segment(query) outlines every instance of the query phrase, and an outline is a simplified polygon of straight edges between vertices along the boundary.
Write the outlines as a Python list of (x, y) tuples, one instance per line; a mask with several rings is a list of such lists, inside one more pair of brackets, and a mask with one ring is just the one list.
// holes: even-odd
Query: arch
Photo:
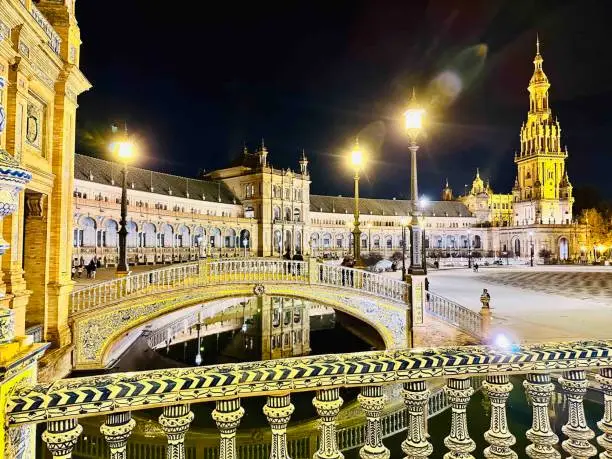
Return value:
[(246, 229), (242, 229), (240, 232), (239, 240), (240, 244), (240, 247), (244, 249), (250, 249), (251, 247), (251, 242), (250, 231)]
[(340, 233), (337, 233), (335, 239), (335, 243), (334, 248), (342, 249), (344, 246), (344, 235)]
[(381, 236), (377, 234), (373, 236), (372, 243), (372, 248), (375, 250), (380, 250), (381, 246)]
[(385, 237), (385, 249), (390, 250), (393, 248), (393, 241), (392, 236), (388, 235), (386, 236)]
[(274, 252), (280, 254), (282, 250), (282, 235), (280, 230), (275, 230), (274, 233), (274, 244), (273, 249), (274, 247)]
[(158, 234), (158, 238), (159, 242), (157, 246), (167, 248), (173, 246), (174, 230), (172, 226), (166, 223), (163, 223)]
[(327, 249), (331, 248), (332, 238), (330, 233), (324, 233), (322, 239), (322, 247), (326, 249)]
[(295, 236), (294, 245), (294, 249), (296, 253), (301, 253), (302, 251), (302, 234), (300, 231), (296, 231)]
[(235, 248), (236, 246), (236, 232), (235, 230), (231, 228), (227, 228), (225, 232), (224, 243), (224, 247), (229, 248)]
[(481, 236), (479, 235), (475, 235), (473, 241), (473, 248), (478, 249), (480, 249), (482, 246)]
[(287, 207), (285, 207), (284, 212), (284, 217), (285, 221), (291, 221), (292, 211), (291, 213), (291, 208)]
[(568, 260), (569, 256), (569, 242), (567, 237), (563, 236), (561, 236), (558, 241), (559, 253), (559, 259), (562, 260)]
[(361, 234), (361, 244), (360, 244), (362, 249), (367, 250), (369, 249), (368, 242), (368, 235), (366, 234)]
[(516, 236), (513, 240), (512, 247), (513, 245), (515, 255), (516, 257), (520, 257), (521, 255), (521, 246), (520, 239), (517, 237)]
[(218, 228), (211, 228), (209, 238), (209, 244), (211, 248), (221, 248), (221, 230)]
[[(104, 365), (112, 352), (114, 344), (129, 331), (145, 325), (152, 320), (171, 312), (195, 305), (232, 297), (252, 296), (253, 284), (236, 284), (233, 288), (220, 292), (213, 286), (214, 291), (204, 289), (196, 295), (188, 298), (179, 294), (173, 295), (173, 300), (163, 300), (163, 307), (150, 307), (162, 300), (158, 299), (149, 300), (148, 305), (139, 302), (140, 307), (126, 302), (81, 318), (75, 324), (75, 335), (80, 343), (75, 351), (75, 369), (88, 369)], [(363, 297), (359, 292), (345, 292), (341, 296), (330, 295), (327, 287), (314, 285), (308, 288), (302, 286), (268, 285), (265, 290), (271, 295), (314, 301), (348, 314), (372, 326), (379, 334), (388, 349), (404, 348), (406, 344), (404, 327), (397, 324), (402, 324), (405, 317), (405, 305), (382, 299), (368, 300), (377, 311), (371, 311), (363, 306)], [(127, 310), (134, 311), (134, 309), (147, 308), (147, 313), (137, 313), (130, 321), (120, 320)], [(92, 328), (99, 330), (101, 324), (120, 324), (107, 333), (91, 333)], [(90, 347), (84, 352), (83, 342), (90, 342)], [(385, 314), (387, 320), (381, 320), (381, 311)]]
[(156, 245), (156, 229), (155, 225), (149, 222), (145, 222), (142, 226), (143, 244), (144, 247), (154, 248)]
[(310, 238), (311, 243), (310, 244), (312, 249), (318, 248), (319, 246), (320, 241), (320, 237), (318, 233), (312, 233), (310, 237)]
[(103, 244), (100, 244), (106, 247), (118, 247), (118, 223), (112, 219), (105, 220), (104, 227)]
[(80, 246), (85, 247), (96, 247), (96, 238), (97, 226), (96, 222), (92, 217), (84, 216), (79, 219), (80, 233)]
[(178, 227), (176, 235), (177, 237), (176, 246), (179, 247), (189, 247), (190, 245), (190, 231), (189, 229), (186, 225), (182, 224)]
[(128, 231), (126, 245), (129, 248), (134, 248), (138, 247), (138, 227), (136, 223), (132, 221), (128, 221), (126, 225), (127, 231)]
[(292, 235), (291, 230), (286, 229), (284, 233), (284, 253), (288, 253), (287, 252), (291, 253), (292, 243), (293, 238)]
[(300, 222), (301, 220), (301, 212), (299, 208), (294, 208), (293, 215), (293, 221), (296, 222)]
[(205, 234), (206, 234), (204, 229), (202, 226), (198, 226), (193, 229), (192, 234), (192, 245), (195, 247), (201, 247), (206, 244), (205, 243)]
[(277, 221), (280, 220), (281, 220), (281, 208), (278, 206), (274, 206), (273, 211), (273, 219)]

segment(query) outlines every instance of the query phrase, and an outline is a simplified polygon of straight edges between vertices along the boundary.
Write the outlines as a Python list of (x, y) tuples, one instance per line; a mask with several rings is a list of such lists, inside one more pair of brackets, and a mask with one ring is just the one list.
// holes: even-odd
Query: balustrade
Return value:
[[(524, 375), (523, 387), (533, 409), (531, 427), (525, 434), (530, 443), (525, 454), (532, 458), (560, 458), (557, 437), (551, 428), (548, 409), (555, 387), (551, 382), (551, 372), (561, 371), (560, 386), (567, 399), (568, 417), (562, 430), (566, 438), (560, 447), (574, 459), (594, 457), (599, 452), (591, 441), (596, 435), (586, 424), (583, 400), (587, 388), (586, 369), (600, 369), (597, 379), (604, 394), (605, 412), (598, 426), (602, 433), (598, 438), (601, 459), (611, 458), (612, 390), (612, 341), (598, 342), (554, 343), (550, 345), (524, 346), (508, 351), (483, 346), (421, 351), (378, 351), (366, 353), (320, 356), (264, 362), (253, 362), (220, 367), (180, 368), (72, 379), (20, 388), (10, 397), (7, 407), (8, 428), (47, 421), (47, 428), (41, 437), (54, 457), (70, 458), (82, 429), (78, 422), (79, 417), (108, 415), (100, 430), (107, 441), (111, 459), (123, 459), (130, 450), (128, 438), (135, 424), (129, 411), (147, 409), (151, 403), (164, 406), (159, 422), (167, 437), (168, 458), (185, 458), (184, 438), (194, 417), (188, 402), (216, 402), (212, 416), (220, 431), (219, 458), (230, 459), (245, 451), (244, 457), (259, 457), (263, 454), (274, 459), (289, 459), (291, 450), (311, 451), (303, 439), (287, 440), (286, 431), (292, 413), (291, 394), (295, 391), (316, 390), (313, 403), (320, 418), (320, 437), (314, 457), (320, 459), (340, 459), (344, 448), (362, 445), (359, 456), (365, 459), (385, 459), (391, 456), (384, 444), (384, 436), (407, 429), (402, 448), (407, 459), (428, 458), (433, 450), (427, 435), (427, 418), (451, 404), (450, 433), (443, 441), (447, 449), (446, 458), (516, 458), (522, 455), (512, 450), (515, 440), (506, 420), (507, 401), (511, 390), (510, 375)], [(239, 452), (236, 443), (237, 430), (244, 413), (240, 397), (268, 396), (263, 410), (272, 429), (271, 441), (264, 445), (242, 445)], [(491, 403), (491, 424), (484, 437), (489, 446), (479, 453), (470, 434), (466, 409), (474, 390), (471, 382), (478, 376), (487, 378), (483, 385)], [(360, 386), (359, 404), (366, 417), (365, 426), (336, 429), (337, 418), (343, 403), (339, 389), (349, 386)], [(385, 414), (384, 385), (401, 382), (406, 415), (398, 411)], [(428, 385), (438, 383), (440, 378), (445, 379), (444, 392), (429, 393)]]
[(426, 310), (432, 315), (458, 328), (475, 337), (482, 337), (482, 320), (480, 314), (465, 307), (453, 301), (436, 294), (429, 291), (426, 294)]
[[(286, 260), (249, 258), (228, 260), (192, 262), (130, 275), (122, 278), (90, 285), (70, 293), (70, 313), (73, 315), (109, 305), (128, 298), (165, 292), (172, 289), (213, 285), (221, 283), (253, 283), (266, 282), (311, 283), (352, 289), (404, 303), (407, 299), (407, 283), (389, 277), (361, 270), (310, 262)], [(466, 318), (453, 318), (462, 323), (472, 319), (471, 312), (464, 308), (460, 311)], [(480, 328), (479, 322), (473, 321), (472, 328)], [(319, 272), (311, 273), (311, 269)]]

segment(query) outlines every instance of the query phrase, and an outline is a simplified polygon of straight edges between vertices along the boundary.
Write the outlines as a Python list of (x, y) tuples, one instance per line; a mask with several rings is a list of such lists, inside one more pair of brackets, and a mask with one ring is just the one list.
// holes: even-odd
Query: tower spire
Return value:
[(536, 55), (539, 55), (540, 53), (540, 48), (539, 33), (536, 33)]

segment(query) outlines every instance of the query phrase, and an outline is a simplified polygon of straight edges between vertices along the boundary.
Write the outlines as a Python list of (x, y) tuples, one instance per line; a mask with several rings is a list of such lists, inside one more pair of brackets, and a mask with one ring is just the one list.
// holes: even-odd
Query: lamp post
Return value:
[(406, 282), (406, 265), (405, 261), (406, 255), (406, 229), (408, 225), (408, 219), (406, 218), (402, 218), (401, 220), (402, 234), (402, 280)]
[(121, 277), (129, 274), (129, 268), (127, 258), (127, 236), (128, 232), (127, 227), (127, 185), (128, 163), (133, 156), (133, 146), (128, 137), (127, 127), (123, 133), (119, 133), (116, 125), (112, 126), (112, 132), (116, 135), (117, 139), (112, 143), (111, 148), (113, 152), (123, 164), (122, 175), (121, 213), (120, 226), (118, 233), (119, 237), (119, 259), (116, 271), (117, 276)]
[(410, 228), (411, 248), (410, 247), (411, 261), (408, 273), (412, 275), (426, 275), (426, 266), (422, 254), (422, 249), (424, 238), (424, 231), (421, 227), (419, 220), (420, 212), (417, 205), (418, 197), (417, 168), (417, 160), (416, 155), (419, 147), (417, 141), (422, 129), (422, 122), (424, 111), (417, 103), (414, 90), (408, 109), (404, 114), (405, 120), (405, 126), (409, 140), (409, 149), (411, 153), (411, 198), (413, 205), (411, 213), (411, 224)]
[(354, 214), (353, 237), (353, 252), (355, 267), (364, 267), (363, 263), (361, 259), (360, 241), (360, 236), (361, 232), (359, 228), (360, 223), (359, 220), (360, 215), (359, 208), (359, 173), (363, 163), (363, 154), (359, 146), (358, 140), (356, 138), (354, 147), (351, 153), (351, 162), (355, 171), (354, 180)]
[(529, 233), (530, 239), (530, 266), (533, 267), (534, 255), (534, 249), (533, 236), (533, 232), (531, 232)]
[(468, 231), (468, 268), (471, 268), (472, 266), (472, 261), (471, 254), (472, 256), (471, 245), (471, 231)]

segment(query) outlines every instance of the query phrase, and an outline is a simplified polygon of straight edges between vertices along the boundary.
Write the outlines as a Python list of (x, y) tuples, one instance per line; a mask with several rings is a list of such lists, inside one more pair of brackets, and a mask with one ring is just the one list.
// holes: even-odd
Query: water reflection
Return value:
[[(342, 325), (335, 331), (337, 314), (333, 309), (313, 302), (295, 298), (262, 296), (245, 299), (215, 314), (207, 316), (204, 311), (200, 311), (196, 321), (157, 345), (157, 350), (164, 356), (186, 365), (201, 365), (266, 360), (309, 355), (312, 351), (311, 344), (311, 336), (318, 336), (323, 332), (344, 334)], [(369, 349), (368, 344), (351, 339), (351, 344), (342, 351), (325, 347), (314, 353), (345, 352)]]

